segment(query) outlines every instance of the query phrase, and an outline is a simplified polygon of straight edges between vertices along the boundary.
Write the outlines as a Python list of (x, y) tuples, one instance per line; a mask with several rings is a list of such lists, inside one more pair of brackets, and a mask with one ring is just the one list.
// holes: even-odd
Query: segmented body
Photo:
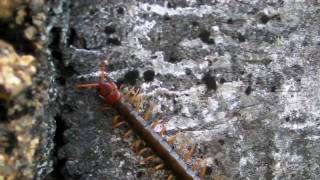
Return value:
[[(199, 173), (202, 178), (204, 176), (206, 167), (198, 173), (197, 171), (199, 168), (199, 161), (195, 162), (192, 167), (185, 162), (185, 160), (189, 160), (196, 146), (193, 146), (187, 155), (183, 158), (177, 153), (172, 145), (170, 145), (166, 139), (162, 137), (163, 133), (159, 133), (155, 132), (153, 124), (147, 123), (146, 124), (146, 120), (150, 118), (150, 113), (147, 112), (144, 117), (140, 116), (140, 112), (137, 112), (137, 106), (140, 106), (141, 102), (142, 101), (138, 101), (138, 105), (132, 105), (125, 100), (127, 99), (122, 97), (120, 92), (115, 84), (111, 79), (107, 77), (109, 81), (105, 81), (104, 68), (104, 64), (102, 63), (100, 68), (100, 81), (96, 83), (86, 84), (82, 84), (75, 86), (78, 88), (94, 88), (98, 90), (100, 96), (104, 100), (106, 104), (116, 109), (121, 117), (121, 120), (126, 122), (130, 125), (132, 129), (146, 144), (159, 158), (161, 158), (166, 167), (171, 170), (177, 179), (186, 180), (198, 180), (203, 179), (198, 176)], [(156, 167), (156, 170), (162, 168), (162, 163)], [(134, 92), (134, 97), (137, 97), (138, 91)], [(169, 176), (168, 180), (172, 180), (174, 176)], [(122, 123), (117, 121), (115, 127)], [(130, 134), (131, 130), (125, 135), (126, 136)]]
[(147, 124), (143, 118), (139, 115), (131, 105), (127, 103), (123, 100), (121, 100), (113, 106), (123, 117), (125, 121), (129, 124), (138, 136), (145, 141), (148, 146), (152, 149), (154, 153), (158, 155), (164, 162), (169, 169), (175, 174), (176, 178), (186, 180), (201, 180), (194, 171), (192, 171), (182, 158), (178, 155), (171, 145), (168, 144), (166, 140), (157, 133), (153, 131), (155, 130), (151, 126)]

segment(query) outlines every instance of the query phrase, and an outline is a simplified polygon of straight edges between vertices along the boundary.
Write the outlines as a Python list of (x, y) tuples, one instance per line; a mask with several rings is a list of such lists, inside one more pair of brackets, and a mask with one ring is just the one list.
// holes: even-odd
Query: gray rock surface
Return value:
[(112, 112), (101, 112), (102, 102), (93, 90), (74, 91), (74, 85), (78, 83), (96, 81), (98, 77), (100, 60), (108, 58), (108, 74), (119, 83), (130, 84), (140, 88), (147, 98), (156, 104), (156, 110), (163, 118), (169, 132), (180, 131), (199, 145), (195, 157), (206, 157), (209, 167), (207, 179), (316, 179), (320, 176), (319, 157), (320, 152), (319, 111), (319, 43), (320, 5), (318, 1), (270, 0), (244, 0), (240, 1), (224, 0), (207, 1), (197, 0), (158, 1), (135, 0), (131, 1), (119, 0), (102, 0), (90, 1), (76, 0), (71, 2), (63, 2), (52, 9), (56, 16), (52, 20), (52, 49), (53, 62), (56, 68), (56, 76), (51, 90), (61, 111), (56, 117), (61, 124), (58, 128), (62, 135), (57, 154), (56, 174), (67, 179), (159, 179), (164, 175), (151, 175), (146, 167), (138, 164), (139, 158), (130, 150), (130, 143), (121, 140), (121, 130), (113, 130), (111, 126)]

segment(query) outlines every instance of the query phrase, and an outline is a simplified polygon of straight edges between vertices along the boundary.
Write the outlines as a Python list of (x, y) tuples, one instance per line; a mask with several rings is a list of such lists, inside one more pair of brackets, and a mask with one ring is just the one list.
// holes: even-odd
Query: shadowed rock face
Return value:
[[(313, 1), (243, 1), (239, 2), (183, 0), (179, 1), (107, 1), (102, 0), (93, 2), (78, 0), (68, 3), (63, 1), (52, 5), (51, 32), (50, 30), (52, 59), (56, 72), (51, 90), (54, 94), (55, 105), (60, 108), (55, 118), (59, 122), (56, 143), (56, 155), (58, 159), (52, 177), (70, 179), (159, 179), (163, 174), (153, 175), (148, 172), (149, 166), (139, 166), (138, 159), (130, 149), (130, 143), (122, 142), (120, 130), (112, 130), (111, 126), (112, 112), (99, 112), (102, 102), (93, 90), (74, 91), (74, 84), (82, 82), (97, 81), (100, 61), (104, 58), (108, 58), (108, 73), (116, 82), (139, 87), (148, 100), (155, 102), (157, 113), (161, 114), (169, 132), (180, 130), (188, 137), (199, 145), (195, 157), (206, 157), (209, 167), (207, 178), (238, 179), (315, 179), (320, 175), (319, 158), (319, 115), (319, 35), (319, 4)], [(150, 79), (147, 71), (153, 72)]]

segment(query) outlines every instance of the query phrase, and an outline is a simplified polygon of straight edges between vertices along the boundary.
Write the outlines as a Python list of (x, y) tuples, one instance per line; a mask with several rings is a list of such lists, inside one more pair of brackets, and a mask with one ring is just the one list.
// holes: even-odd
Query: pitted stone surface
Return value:
[[(61, 29), (61, 47), (62, 58), (58, 61), (74, 73), (66, 77), (66, 87), (53, 89), (59, 94), (61, 105), (67, 105), (73, 110), (64, 112), (61, 116), (67, 127), (64, 133), (65, 145), (59, 149), (59, 159), (65, 161), (62, 172), (66, 179), (159, 179), (161, 175), (150, 175), (144, 166), (138, 164), (138, 158), (131, 152), (129, 144), (121, 141), (120, 132), (110, 129), (112, 113), (103, 113), (98, 110), (102, 105), (95, 91), (86, 90), (75, 92), (73, 88), (74, 83), (95, 81), (98, 77), (101, 58), (108, 58), (108, 74), (119, 83), (132, 84), (140, 88), (145, 95), (156, 104), (156, 111), (161, 114), (169, 131), (181, 131), (193, 141), (199, 144), (195, 157), (206, 157), (210, 170), (206, 178), (225, 179), (315, 179), (320, 175), (319, 158), (319, 118), (320, 114), (319, 83), (319, 3), (315, 1), (294, 1), (290, 0), (278, 1), (249, 0), (239, 1), (210, 1), (190, 0), (168, 1), (98, 1), (90, 2), (78, 0), (69, 4), (65, 3), (62, 15), (66, 21), (52, 24)], [(151, 70), (155, 73), (152, 81), (145, 81), (143, 75), (146, 70)]]

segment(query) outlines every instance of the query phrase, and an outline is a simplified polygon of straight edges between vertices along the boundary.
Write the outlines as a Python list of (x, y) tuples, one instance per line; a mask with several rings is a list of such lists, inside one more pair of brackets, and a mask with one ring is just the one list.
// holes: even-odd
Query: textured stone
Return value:
[[(107, 58), (109, 63), (108, 74), (119, 83), (133, 84), (141, 89), (147, 99), (155, 103), (157, 112), (161, 114), (169, 132), (180, 131), (199, 145), (195, 157), (206, 157), (210, 169), (206, 179), (316, 179), (320, 176), (319, 157), (319, 59), (319, 3), (315, 1), (266, 1), (262, 0), (224, 1), (203, 1), (197, 0), (159, 1), (86, 1), (78, 0), (71, 3), (63, 2), (63, 13), (52, 21), (53, 29), (52, 33), (57, 41), (54, 50), (54, 62), (58, 73), (56, 78), (63, 81), (51, 90), (56, 92), (62, 113), (58, 115), (63, 123), (63, 142), (59, 148), (59, 174), (67, 179), (158, 179), (164, 175), (151, 175), (145, 166), (139, 165), (137, 156), (133, 154), (128, 143), (122, 142), (120, 132), (111, 128), (112, 112), (103, 113), (97, 110), (103, 105), (94, 90), (74, 91), (74, 84), (84, 82), (97, 81), (100, 61)], [(143, 76), (137, 76), (132, 82), (125, 78), (126, 73), (134, 71), (140, 74), (151, 69), (155, 72), (154, 81), (144, 81)]]
[[(37, 162), (41, 160), (49, 162), (48, 157), (45, 153), (50, 151), (50, 146), (48, 142), (53, 139), (53, 135), (48, 135), (50, 131), (49, 128), (53, 129), (50, 120), (48, 113), (44, 111), (47, 101), (45, 93), (46, 86), (46, 82), (49, 78), (49, 72), (44, 64), (47, 64), (42, 52), (42, 45), (45, 39), (44, 22), (39, 20), (37, 26), (42, 28), (36, 29), (31, 22), (32, 16), (37, 16), (38, 11), (33, 11), (34, 6), (25, 1), (12, 0), (8, 1), (4, 0), (0, 2), (0, 100), (0, 179), (23, 179), (27, 180), (35, 178)], [(46, 143), (47, 147), (40, 150), (39, 146), (45, 146)]]

